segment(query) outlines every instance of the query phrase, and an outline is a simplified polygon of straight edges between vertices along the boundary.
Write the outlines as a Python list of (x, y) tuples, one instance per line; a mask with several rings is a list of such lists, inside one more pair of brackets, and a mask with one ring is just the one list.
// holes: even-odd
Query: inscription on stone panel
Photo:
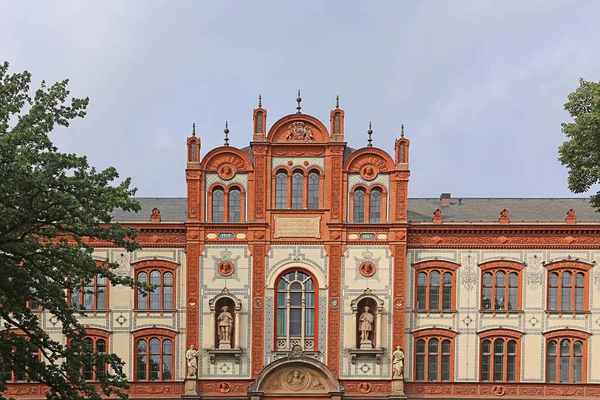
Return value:
[(310, 217), (287, 217), (275, 216), (275, 229), (274, 236), (275, 238), (296, 237), (320, 238), (320, 216)]

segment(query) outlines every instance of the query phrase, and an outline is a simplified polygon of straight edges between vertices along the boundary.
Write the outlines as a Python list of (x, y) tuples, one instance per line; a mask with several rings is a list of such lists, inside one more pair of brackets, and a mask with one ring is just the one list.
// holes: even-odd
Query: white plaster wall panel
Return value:
[[(250, 321), (249, 315), (251, 284), (251, 270), (252, 258), (246, 245), (225, 244), (223, 245), (209, 245), (205, 247), (200, 259), (200, 294), (201, 300), (199, 306), (201, 330), (199, 344), (200, 350), (199, 369), (203, 375), (209, 378), (228, 377), (248, 378), (250, 373), (249, 364), (250, 345), (249, 340)], [(238, 363), (235, 362), (233, 356), (229, 357), (217, 356), (212, 364), (207, 349), (215, 349), (216, 323), (216, 316), (210, 309), (210, 300), (223, 293), (225, 288), (242, 303), (241, 309), (237, 312), (239, 321), (233, 330), (239, 330), (239, 343), (234, 345), (244, 350)], [(218, 265), (224, 261), (231, 262), (234, 266), (234, 272), (228, 276), (221, 275), (218, 271)]]
[(136, 251), (131, 254), (131, 263), (133, 263), (144, 260), (156, 259), (161, 260), (161, 259), (166, 260), (180, 264), (181, 262), (181, 253), (183, 253), (183, 249), (167, 248), (149, 248)]
[(474, 381), (478, 380), (477, 371), (478, 373), (478, 365), (479, 339), (477, 335), (473, 334), (458, 334), (455, 339), (455, 357), (454, 361), (455, 379), (457, 381)]
[(177, 312), (167, 312), (163, 313), (159, 311), (154, 311), (150, 312), (138, 312), (134, 319), (133, 330), (136, 330), (144, 328), (150, 328), (156, 325), (156, 327), (174, 330), (178, 330), (177, 316)]
[(587, 371), (588, 379), (588, 383), (600, 383), (600, 361), (598, 359), (600, 352), (600, 335), (591, 335), (588, 339), (588, 355), (592, 355), (588, 359), (588, 366)]
[(431, 328), (435, 327), (441, 329), (449, 329), (453, 330), (455, 324), (456, 318), (453, 317), (451, 313), (444, 313), (444, 316), (442, 316), (438, 313), (433, 313), (428, 316), (425, 314), (417, 314), (414, 319), (414, 323), (412, 327), (412, 331)]
[(522, 316), (518, 314), (509, 314), (507, 317), (506, 314), (501, 314), (497, 313), (494, 317), (491, 313), (486, 313), (481, 315), (479, 319), (479, 330), (495, 329), (506, 328), (521, 331), (522, 321)]
[(133, 371), (134, 360), (133, 351), (133, 343), (130, 339), (131, 335), (129, 332), (113, 332), (109, 338), (109, 350), (116, 354), (118, 356), (125, 362), (124, 370), (127, 374), (130, 380), (134, 378)]
[(546, 330), (565, 329), (578, 329), (586, 331), (589, 331), (589, 319), (582, 315), (576, 315), (574, 319), (571, 314), (563, 314), (562, 318), (557, 315), (551, 315), (547, 317), (545, 322)]
[(523, 370), (523, 374), (520, 381), (540, 382), (544, 381), (544, 368), (545, 338), (541, 335), (524, 335), (521, 340), (521, 369)]

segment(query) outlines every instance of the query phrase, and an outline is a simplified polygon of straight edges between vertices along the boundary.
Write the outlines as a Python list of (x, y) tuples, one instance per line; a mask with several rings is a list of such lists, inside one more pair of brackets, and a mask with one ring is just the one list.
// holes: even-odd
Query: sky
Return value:
[(74, 121), (68, 129), (57, 129), (51, 136), (60, 151), (87, 155), (91, 164), (99, 168), (114, 166), (123, 177), (131, 177), (140, 197), (185, 197), (186, 138), (190, 135), (193, 122), (202, 141), (202, 155), (223, 143), (224, 122), (229, 121), (230, 145), (242, 148), (252, 140), (252, 113), (260, 93), (268, 113), (267, 126), (296, 111), (297, 89), (301, 90), (303, 113), (313, 115), (329, 127), (329, 115), (338, 94), (345, 113), (345, 138), (351, 148), (366, 146), (368, 124), (373, 123), (373, 144), (393, 154), (394, 139), (399, 136), (401, 123), (411, 143), (409, 197), (438, 197), (444, 191), (456, 197), (573, 197), (567, 186), (567, 169), (559, 163), (557, 149), (565, 139), (560, 124), (570, 120), (563, 106), (569, 93), (579, 87), (579, 78), (600, 82), (600, 54), (598, 50), (600, 2), (587, 0), (423, 1), (262, 1), (138, 0), (116, 1), (28, 1), (0, 0), (3, 15), (0, 27), (0, 61), (9, 61), (12, 73), (27, 70), (33, 74), (33, 89), (43, 80), (52, 82), (68, 78), (72, 96), (90, 98), (87, 118)]

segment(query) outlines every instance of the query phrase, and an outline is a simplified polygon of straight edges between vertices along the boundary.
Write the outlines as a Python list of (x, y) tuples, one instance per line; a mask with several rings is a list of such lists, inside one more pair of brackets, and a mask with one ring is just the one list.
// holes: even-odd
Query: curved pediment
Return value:
[(325, 126), (317, 119), (309, 115), (303, 114), (292, 114), (278, 120), (271, 128), (267, 136), (267, 140), (271, 143), (288, 143), (292, 144), (313, 143), (326, 143), (330, 141), (330, 136)]
[(266, 394), (291, 395), (302, 393), (302, 395), (326, 396), (330, 393), (341, 393), (343, 388), (333, 373), (322, 363), (312, 358), (306, 357), (297, 358), (292, 357), (280, 359), (266, 366), (263, 370), (257, 377), (254, 385), (248, 391), (260, 392)]

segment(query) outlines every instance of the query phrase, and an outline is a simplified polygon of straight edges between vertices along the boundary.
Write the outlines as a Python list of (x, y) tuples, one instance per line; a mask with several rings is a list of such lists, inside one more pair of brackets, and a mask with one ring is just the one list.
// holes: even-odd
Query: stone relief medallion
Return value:
[(370, 181), (376, 178), (379, 172), (379, 171), (378, 167), (372, 164), (365, 164), (360, 168), (359, 172), (361, 177), (366, 180)]
[(362, 262), (359, 267), (359, 271), (361, 275), (366, 277), (370, 277), (374, 275), (376, 271), (376, 266), (371, 262)]
[(223, 382), (218, 385), (218, 388), (221, 393), (227, 393), (231, 391), (231, 386), (230, 384), (226, 382)]
[(225, 276), (231, 276), (234, 272), (234, 266), (231, 262), (227, 261), (223, 261), (219, 263), (218, 267), (218, 271), (220, 275)]
[(313, 134), (311, 130), (304, 122), (300, 121), (296, 121), (290, 124), (288, 128), (288, 132), (286, 136), (286, 141), (294, 141), (313, 142), (314, 138)]
[(359, 391), (362, 393), (367, 393), (371, 392), (372, 389), (370, 384), (366, 382), (364, 382), (359, 385)]
[(404, 304), (402, 298), (399, 297), (395, 299), (394, 304), (397, 309), (402, 309)]
[(284, 377), (283, 382), (286, 387), (293, 391), (300, 391), (305, 389), (310, 385), (310, 380), (308, 374), (304, 371), (300, 369), (291, 369)]
[(218, 167), (217, 173), (219, 177), (225, 180), (229, 180), (233, 178), (234, 177), (236, 173), (236, 169), (234, 165), (227, 163), (225, 163)]

